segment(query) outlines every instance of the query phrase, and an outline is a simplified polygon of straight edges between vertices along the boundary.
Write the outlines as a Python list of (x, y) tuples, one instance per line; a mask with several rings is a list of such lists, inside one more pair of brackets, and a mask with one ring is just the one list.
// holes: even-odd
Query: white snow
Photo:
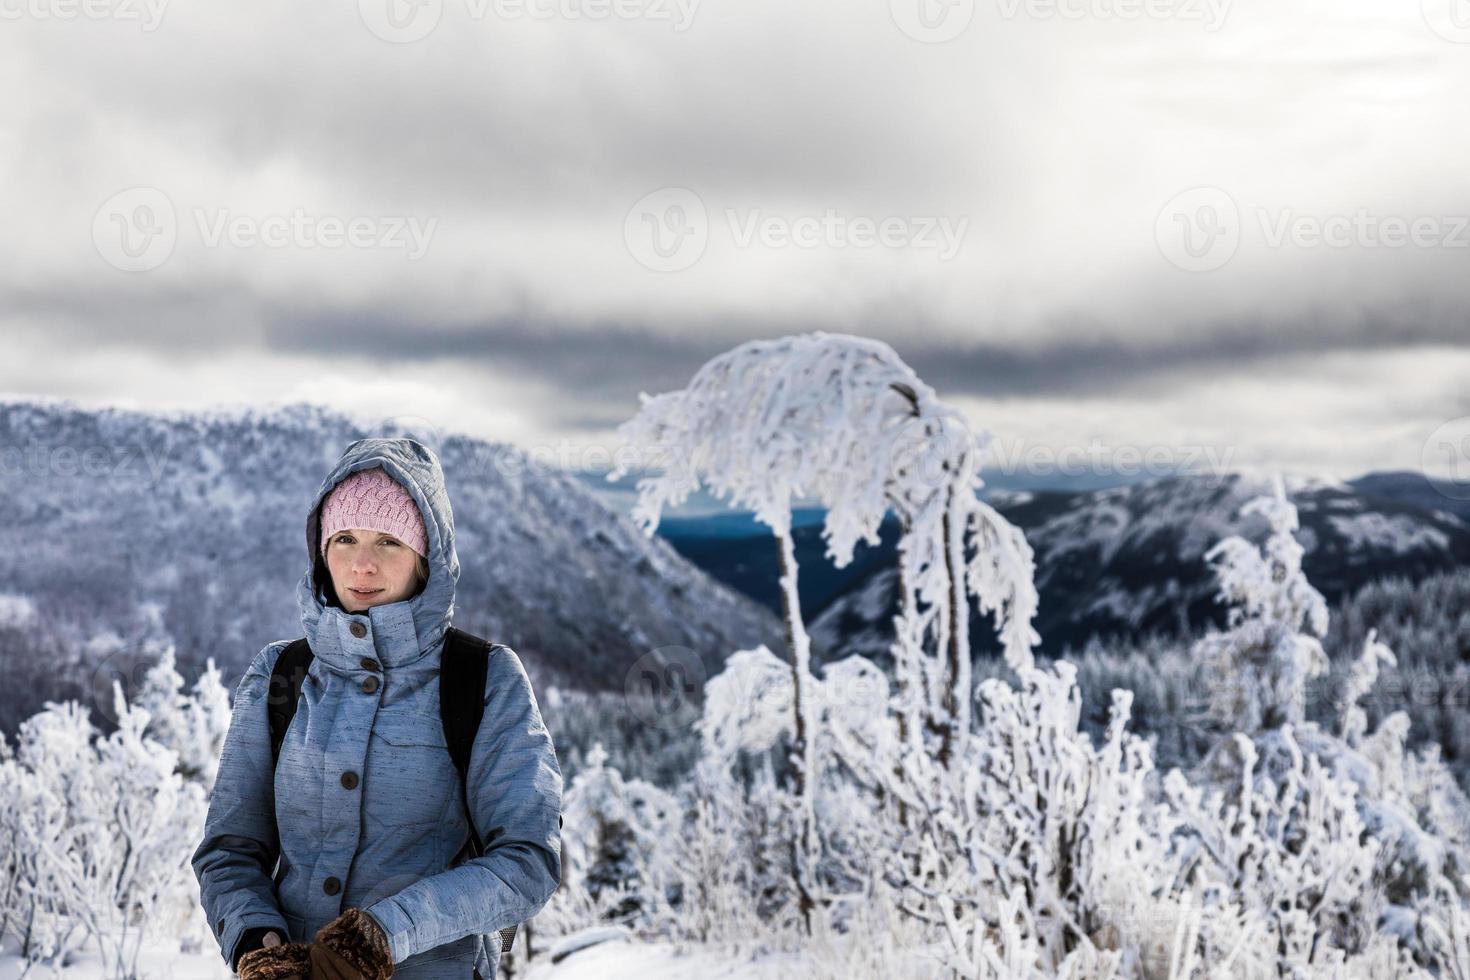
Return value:
[[(641, 980), (684, 980), (693, 976), (705, 980), (784, 980), (812, 975), (812, 963), (802, 969), (801, 956), (777, 953), (751, 958), (720, 949), (681, 948), (671, 943), (645, 944), (601, 935), (586, 938), (601, 940), (595, 944), (579, 948), (553, 963), (551, 954), (543, 956), (522, 975), (526, 980), (615, 980), (620, 977)], [(231, 980), (234, 976), (215, 949), (193, 955), (178, 952), (177, 942), (145, 945), (139, 955), (139, 972), (142, 980)], [(49, 980), (54, 977), (70, 980), (105, 980), (104, 965), (94, 949), (83, 949), (67, 967), (53, 971), (43, 966), (33, 967), (26, 980)], [(0, 952), (0, 980), (20, 980), (26, 965), (19, 955)], [(623, 930), (603, 929), (588, 932), (624, 934)]]
[(1440, 530), (1424, 523), (1418, 518), (1403, 514), (1389, 515), (1377, 512), (1369, 512), (1348, 516), (1333, 515), (1328, 518), (1329, 524), (1345, 539), (1349, 549), (1355, 551), (1370, 549), (1388, 551), (1400, 555), (1418, 551), (1439, 550), (1448, 549), (1448, 537)]
[(32, 599), (27, 596), (9, 593), (0, 593), (0, 626), (10, 626), (25, 629), (34, 623), (36, 614), (35, 604)]
[(735, 980), (783, 980), (812, 975), (812, 965), (808, 963), (803, 971), (799, 957), (779, 953), (747, 960), (719, 950), (699, 949), (682, 952), (672, 944), (640, 944), (624, 942), (606, 942), (579, 951), (554, 964), (544, 959), (525, 973), (525, 980), (615, 980), (619, 978), (635, 978), (639, 980)]

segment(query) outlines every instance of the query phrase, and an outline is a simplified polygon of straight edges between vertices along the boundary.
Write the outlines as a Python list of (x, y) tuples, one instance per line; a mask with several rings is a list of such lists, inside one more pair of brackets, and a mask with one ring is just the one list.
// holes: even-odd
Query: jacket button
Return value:
[(372, 671), (376, 671), (380, 670), (380, 665), (378, 661), (372, 658), (363, 658), (360, 663), (363, 668)]
[(338, 878), (331, 876), (326, 879), (323, 885), (324, 892), (328, 895), (336, 895), (341, 889), (341, 884)]
[(367, 628), (362, 623), (354, 621), (349, 625), (349, 630), (354, 637), (361, 638), (365, 636), (367, 632)]
[(366, 693), (372, 694), (379, 688), (379, 679), (375, 676), (370, 676), (363, 681), (362, 690)]
[(358, 784), (358, 777), (356, 773), (352, 771), (345, 771), (341, 777), (341, 783), (343, 787), (350, 790), (355, 789)]
[(225, 919), (220, 919), (216, 925), (216, 931), (222, 935), (225, 929)]

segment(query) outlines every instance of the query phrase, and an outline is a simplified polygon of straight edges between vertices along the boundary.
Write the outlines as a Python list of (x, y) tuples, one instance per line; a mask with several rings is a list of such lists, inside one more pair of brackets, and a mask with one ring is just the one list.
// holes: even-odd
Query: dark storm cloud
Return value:
[(1470, 347), (1470, 326), (1452, 313), (1407, 308), (1391, 316), (1284, 322), (1220, 323), (1154, 331), (1155, 338), (1107, 332), (1101, 324), (1074, 324), (1047, 337), (1019, 342), (966, 342), (921, 334), (896, 334), (876, 315), (871, 322), (717, 321), (691, 319), (686, 326), (606, 321), (568, 322), (533, 313), (469, 322), (445, 322), (414, 313), (344, 307), (327, 310), (305, 298), (290, 304), (257, 296), (245, 283), (213, 280), (164, 283), (118, 276), (115, 282), (69, 289), (12, 288), (0, 297), (0, 316), (32, 318), (51, 337), (75, 343), (122, 342), (160, 358), (245, 348), (338, 358), (358, 354), (409, 362), (445, 359), (540, 380), (569, 396), (544, 410), (565, 425), (613, 425), (635, 407), (639, 390), (654, 393), (683, 387), (703, 363), (743, 341), (824, 329), (883, 338), (940, 396), (1055, 397), (1119, 394), (1198, 379), (1295, 354), (1388, 350), (1432, 344)]
[[(510, 318), (474, 325), (432, 323), (378, 313), (337, 313), (300, 317), (284, 310), (267, 332), (275, 348), (332, 355), (356, 345), (379, 354), (411, 359), (451, 357), (497, 370), (538, 377), (573, 396), (576, 402), (550, 408), (561, 422), (602, 425), (622, 418), (640, 390), (656, 393), (683, 387), (705, 362), (743, 341), (817, 330), (879, 336), (882, 324), (852, 331), (833, 323), (724, 323), (714, 326), (652, 330), (621, 323), (566, 324), (531, 318)], [(1057, 397), (1124, 393), (1161, 384), (1182, 383), (1296, 354), (1386, 350), (1432, 344), (1470, 347), (1470, 329), (1453, 319), (1407, 317), (1281, 324), (1233, 324), (1175, 332), (1150, 342), (1091, 334), (1018, 344), (936, 342), (918, 337), (891, 337), (890, 346), (942, 396)]]

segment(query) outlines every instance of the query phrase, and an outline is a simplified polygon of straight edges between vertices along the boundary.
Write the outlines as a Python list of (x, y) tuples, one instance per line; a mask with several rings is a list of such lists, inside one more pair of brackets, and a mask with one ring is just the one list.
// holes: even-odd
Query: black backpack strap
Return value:
[(273, 769), (277, 761), (285, 734), (295, 714), (303, 684), (313, 657), (308, 641), (303, 637), (292, 642), (282, 651), (274, 666), (267, 693), (267, 700)]
[[(440, 686), (440, 704), (443, 725), (451, 756), (459, 773), (471, 839), (471, 857), (484, 854), (484, 845), (477, 831), (468, 803), (468, 769), (472, 748), (483, 714), (484, 704), (483, 697), (489, 657), (502, 646), (451, 626), (447, 629), (441, 659)], [(502, 954), (510, 951), (518, 927), (514, 924), (498, 931)]]
[(500, 646), (452, 626), (447, 629), (441, 656), (440, 685), (440, 704), (442, 721), (447, 743), (463, 787), (473, 846), (472, 857), (483, 854), (483, 845), (468, 809), (467, 773), (474, 740), (478, 731), (484, 708), (483, 695), (489, 655)]

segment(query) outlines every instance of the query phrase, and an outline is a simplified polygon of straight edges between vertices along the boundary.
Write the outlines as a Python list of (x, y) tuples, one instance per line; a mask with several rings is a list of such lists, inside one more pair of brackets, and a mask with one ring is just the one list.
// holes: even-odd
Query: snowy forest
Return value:
[[(1036, 566), (1025, 534), (977, 495), (994, 435), (945, 401), (882, 341), (817, 332), (742, 344), (705, 363), (682, 389), (648, 396), (618, 432), (656, 472), (639, 478), (632, 520), (651, 537), (663, 512), (699, 488), (757, 516), (778, 556), (784, 645), (721, 650), (716, 673), (667, 653), (640, 661), (620, 696), (555, 686), (536, 692), (566, 769), (562, 885), (499, 963), (502, 977), (572, 977), (578, 960), (604, 950), (672, 949), (675, 977), (717, 962), (728, 976), (1185, 980), (1189, 978), (1470, 978), (1470, 806), (1462, 764), (1470, 747), (1464, 704), (1395, 705), (1381, 691), (1408, 663), (1462, 677), (1425, 653), (1412, 618), (1423, 603), (1461, 613), (1470, 588), (1463, 572), (1415, 589), (1386, 584), (1353, 603), (1349, 631), (1303, 571), (1297, 511), (1280, 476), (1241, 513), (1265, 529), (1258, 539), (1224, 536), (1205, 553), (1228, 621), (1185, 642), (1048, 659), (1038, 655)], [(0, 964), (16, 962), (20, 975), (71, 975), (86, 960), (101, 977), (135, 980), (161, 962), (188, 957), (190, 976), (224, 976), (188, 861), (198, 841), (233, 701), (217, 664), (186, 679), (175, 647), (161, 643), (141, 685), (115, 685), (96, 705), (51, 702), (0, 744)], [(828, 562), (844, 567), (892, 514), (899, 519), (899, 610), (884, 664), (856, 653), (816, 664), (799, 596), (791, 511), (801, 497), (821, 500)], [(992, 628), (1000, 657), (976, 657), (969, 640), (975, 617)]]

